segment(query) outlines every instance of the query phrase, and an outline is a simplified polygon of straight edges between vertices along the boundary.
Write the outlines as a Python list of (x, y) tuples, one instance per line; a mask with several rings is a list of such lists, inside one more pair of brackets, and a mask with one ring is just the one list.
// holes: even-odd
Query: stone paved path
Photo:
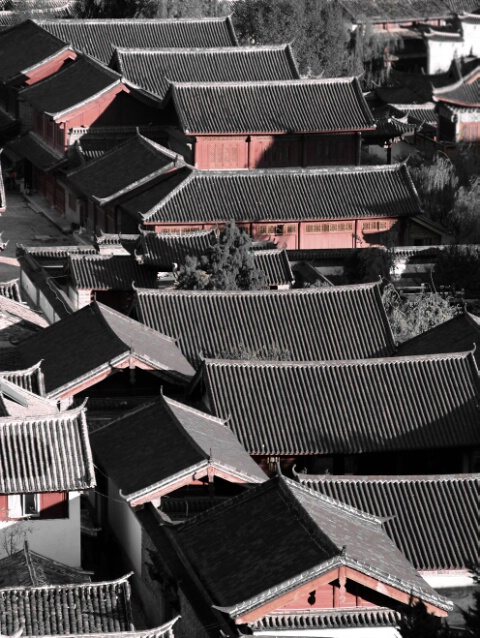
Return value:
[(65, 235), (53, 224), (41, 214), (33, 211), (28, 205), (23, 196), (17, 193), (6, 192), (7, 211), (0, 218), (0, 231), (2, 235), (2, 241), (9, 241), (6, 249), (0, 253), (0, 281), (8, 281), (19, 277), (19, 267), (15, 256), (17, 243), (33, 246), (48, 245), (66, 245), (74, 243), (70, 235)]

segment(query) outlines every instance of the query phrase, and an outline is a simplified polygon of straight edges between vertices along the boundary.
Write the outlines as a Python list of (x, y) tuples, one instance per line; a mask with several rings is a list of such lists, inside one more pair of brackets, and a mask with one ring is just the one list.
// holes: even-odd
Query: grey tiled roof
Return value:
[(425, 332), (409, 340), (399, 344), (397, 354), (400, 356), (423, 355), (458, 352), (472, 350), (474, 350), (474, 355), (478, 365), (480, 366), (480, 318), (473, 315), (465, 311), (448, 321), (444, 322)]
[(169, 20), (149, 19), (59, 20), (37, 20), (36, 23), (65, 42), (71, 43), (75, 49), (82, 51), (106, 63), (110, 61), (114, 49), (118, 47), (138, 48), (143, 47), (153, 48), (218, 47), (235, 46), (237, 42), (230, 18), (208, 18), (204, 19), (173, 19)]
[(52, 148), (34, 133), (30, 131), (25, 135), (7, 143), (6, 148), (24, 159), (28, 160), (35, 166), (45, 172), (47, 172), (55, 168), (65, 158), (62, 154)]
[(96, 485), (84, 409), (78, 408), (74, 410), (38, 417), (0, 417), (0, 437), (2, 453), (0, 460), (0, 493), (7, 494), (71, 491), (87, 489)]
[(408, 594), (412, 593), (445, 609), (451, 608), (448, 601), (438, 595), (420, 576), (382, 529), (381, 520), (322, 496), (288, 479), (277, 477), (191, 519), (178, 528), (177, 536), (180, 546), (212, 599), (213, 603), (235, 619), (343, 564), (351, 566), (376, 580), (393, 586)]
[(228, 424), (250, 454), (359, 454), (369, 452), (399, 451), (479, 446), (480, 432), (478, 427), (480, 390), (478, 372), (472, 353), (335, 362), (294, 363), (290, 362), (250, 362), (205, 360), (200, 372), (212, 412), (221, 419), (230, 416)]
[(154, 288), (156, 278), (156, 271), (150, 267), (139, 265), (132, 256), (125, 255), (72, 255), (68, 257), (67, 270), (71, 278), (72, 285), (75, 289), (96, 290), (106, 290), (131, 291), (135, 285), (144, 288)]
[(444, 102), (451, 105), (478, 108), (480, 107), (480, 65), (466, 77), (461, 79), (456, 83), (446, 87), (436, 89), (433, 94), (433, 100), (440, 102)]
[(93, 583), (61, 585), (48, 585), (37, 587), (19, 587), (0, 589), (0, 630), (2, 634), (11, 635), (22, 627), (25, 636), (59, 636), (101, 634), (108, 635), (132, 630), (132, 615), (130, 603), (130, 588), (126, 577), (116, 581)]
[[(0, 57), (0, 79), (4, 82), (17, 76), (23, 71), (58, 53), (67, 48), (65, 42), (40, 28), (31, 21), (28, 20), (0, 32), (0, 49), (2, 53)], [(28, 46), (24, 45), (28, 40)]]
[(319, 611), (300, 611), (290, 610), (265, 616), (254, 623), (248, 623), (256, 632), (277, 630), (281, 631), (296, 630), (305, 632), (309, 630), (325, 630), (372, 627), (397, 627), (401, 617), (400, 613), (388, 608), (376, 608), (372, 609), (346, 609)]
[(32, 551), (29, 547), (26, 540), (22, 549), (0, 560), (0, 588), (11, 587), (22, 587), (57, 584), (58, 585), (90, 582), (90, 575), (83, 570), (73, 568)]
[(185, 134), (227, 134), (317, 132), (367, 130), (375, 128), (375, 121), (363, 96), (358, 80), (354, 78), (308, 80), (306, 79), (275, 82), (213, 83), (172, 83), (171, 96), (180, 127)]
[(375, 283), (365, 285), (284, 291), (233, 292), (157, 291), (136, 290), (136, 307), (140, 320), (149, 326), (178, 340), (178, 347), (193, 364), (198, 363), (202, 356), (210, 357), (229, 356), (241, 347), (250, 352), (275, 347), (287, 353), (292, 360), (301, 361), (364, 358), (392, 355), (395, 348), (391, 331), (381, 301), (379, 289)]
[(57, 413), (57, 406), (55, 401), (47, 399), (46, 398), (20, 387), (15, 383), (5, 378), (0, 374), (0, 416), (8, 416), (13, 417), (30, 416), (51, 415)]
[(453, 17), (454, 13), (471, 8), (472, 4), (471, 0), (456, 0), (454, 7), (451, 0), (407, 0), (401, 3), (396, 0), (339, 0), (344, 10), (356, 20), (363, 22), (367, 20), (375, 22), (398, 22), (419, 21), (430, 19)]
[[(39, 361), (30, 367), (21, 369), (21, 366), (17, 368), (14, 366), (10, 365), (8, 371), (4, 365), (2, 370), (0, 372), (0, 376), (8, 381), (9, 381), (28, 391), (41, 396), (44, 396), (45, 391), (44, 380), (44, 376), (41, 370)], [(8, 363), (20, 363), (19, 358), (21, 357), (15, 356), (12, 362)], [(2, 364), (5, 362), (2, 359)]]
[(130, 49), (122, 48), (116, 49), (111, 65), (129, 81), (164, 99), (171, 82), (245, 82), (291, 80), (300, 77), (290, 45), (279, 46), (251, 46), (216, 48), (178, 49)]
[(101, 205), (105, 205), (110, 201), (121, 196), (166, 172), (176, 167), (184, 164), (183, 158), (164, 147), (138, 134), (131, 139), (115, 147), (110, 151), (67, 174), (67, 178), (74, 188), (83, 195), (89, 197)]
[(272, 286), (291, 285), (294, 279), (286, 251), (278, 249), (268, 249), (266, 250), (256, 250), (253, 252), (255, 267), (264, 272), (267, 286)]
[(14, 301), (21, 302), (22, 300), (21, 292), (18, 278), (10, 281), (6, 282), (0, 282), (0, 296), (5, 297)]
[(408, 476), (397, 477), (361, 476), (319, 476), (298, 474), (301, 483), (325, 495), (367, 512), (385, 518), (384, 529), (413, 565), (420, 570), (469, 569), (478, 563), (478, 549), (480, 545), (480, 529), (478, 525), (478, 507), (480, 500), (480, 475)]
[(121, 206), (126, 212), (147, 222), (168, 223), (223, 223), (231, 219), (238, 221), (292, 221), (342, 219), (415, 215), (421, 213), (421, 204), (407, 168), (403, 163), (391, 166), (326, 168), (322, 169), (279, 169), (236, 171), (205, 171), (189, 169), (181, 170), (168, 180), (129, 199)]
[(104, 470), (120, 489), (124, 497), (129, 503), (160, 490), (177, 489), (177, 482), (203, 471), (205, 474), (208, 467), (221, 470), (248, 483), (263, 482), (267, 477), (245, 451), (231, 431), (225, 426), (225, 422), (175, 401), (163, 397), (129, 412), (91, 434), (92, 447)]
[(173, 340), (101, 304), (94, 303), (59, 321), (17, 346), (18, 357), (29, 365), (42, 361), (41, 368), (44, 374), (46, 395), (51, 397), (56, 396), (104, 370), (110, 370), (114, 362), (123, 362), (133, 356), (152, 366), (156, 370), (180, 380), (185, 380), (191, 377), (194, 371), (180, 352)]
[(38, 111), (55, 117), (89, 100), (100, 93), (120, 84), (121, 76), (112, 70), (85, 57), (80, 57), (63, 69), (30, 87), (19, 92), (19, 99), (24, 99)]
[(153, 265), (160, 269), (171, 270), (173, 263), (184, 264), (187, 256), (192, 256), (199, 257), (205, 254), (215, 240), (216, 234), (214, 230), (201, 231), (181, 234), (160, 233), (145, 231), (141, 231), (141, 244), (139, 257), (145, 265)]

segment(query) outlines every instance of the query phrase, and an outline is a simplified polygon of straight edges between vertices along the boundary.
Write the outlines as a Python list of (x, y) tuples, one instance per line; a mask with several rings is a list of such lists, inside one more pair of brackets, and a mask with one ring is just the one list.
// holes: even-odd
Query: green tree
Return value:
[(437, 293), (424, 292), (412, 300), (403, 300), (392, 284), (387, 284), (384, 289), (382, 296), (382, 300), (395, 340), (400, 343), (412, 338), (454, 317), (459, 310), (450, 297), (445, 298)]
[(439, 251), (436, 261), (433, 275), (436, 286), (443, 286), (457, 291), (464, 289), (467, 297), (477, 297), (480, 284), (480, 253), (473, 247), (461, 247), (453, 245)]
[(365, 283), (377, 281), (381, 278), (389, 279), (392, 268), (394, 264), (394, 256), (393, 251), (380, 248), (362, 248), (353, 251), (345, 260), (344, 265), (344, 277), (348, 283)]
[(178, 269), (177, 284), (178, 289), (195, 290), (257, 290), (265, 288), (265, 274), (255, 266), (253, 254), (251, 250), (252, 242), (251, 237), (243, 230), (238, 228), (233, 221), (229, 221), (220, 233), (215, 244), (199, 259), (192, 257), (187, 257), (185, 264)]
[(441, 224), (450, 231), (457, 243), (466, 243), (477, 242), (480, 231), (480, 207), (478, 203), (480, 194), (479, 161), (469, 145), (461, 145), (452, 160), (443, 153), (437, 153), (430, 162), (421, 153), (416, 153), (409, 158), (410, 172), (419, 193), (426, 216)]
[(291, 41), (295, 51), (300, 71), (304, 75), (322, 75), (329, 77), (345, 75), (351, 70), (351, 53), (349, 49), (350, 35), (339, 4), (336, 0), (278, 0), (274, 3), (269, 0), (237, 0), (233, 7), (233, 19), (240, 41), (247, 44), (279, 44)]
[(407, 611), (403, 614), (399, 624), (399, 633), (402, 638), (448, 638), (452, 635), (447, 624), (441, 618), (429, 613), (423, 603), (420, 601), (415, 604), (411, 603)]
[(461, 634), (466, 638), (478, 638), (480, 635), (480, 591), (474, 591), (474, 605), (468, 608), (468, 610), (460, 610), (465, 623), (465, 631)]
[(78, 0), (76, 4), (76, 15), (80, 18), (170, 18), (198, 18), (218, 15), (223, 12), (223, 8), (219, 5), (217, 0)]

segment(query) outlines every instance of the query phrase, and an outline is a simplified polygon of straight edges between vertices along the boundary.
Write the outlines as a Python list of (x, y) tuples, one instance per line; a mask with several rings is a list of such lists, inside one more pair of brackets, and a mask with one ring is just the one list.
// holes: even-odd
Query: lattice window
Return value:
[(341, 222), (339, 223), (321, 223), (307, 224), (305, 228), (307, 234), (321, 233), (344, 232), (353, 232), (353, 222)]
[(389, 226), (387, 222), (385, 221), (374, 221), (370, 222), (364, 222), (363, 225), (363, 231), (377, 232), (380, 231), (387, 230)]

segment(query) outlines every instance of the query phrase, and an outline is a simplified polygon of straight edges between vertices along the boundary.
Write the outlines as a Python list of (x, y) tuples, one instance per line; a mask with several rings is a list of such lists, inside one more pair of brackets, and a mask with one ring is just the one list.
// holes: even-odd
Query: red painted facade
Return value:
[(64, 50), (40, 64), (29, 70), (23, 75), (11, 83), (0, 83), (0, 103), (8, 113), (18, 117), (18, 91), (26, 86), (30, 86), (46, 78), (60, 70), (67, 61), (77, 59), (77, 54), (71, 50)]
[(106, 127), (111, 126), (140, 126), (155, 122), (158, 117), (158, 111), (141, 103), (130, 95), (130, 90), (120, 83), (98, 98), (71, 110), (53, 119), (47, 114), (34, 111), (33, 116), (33, 131), (39, 135), (52, 148), (63, 153), (68, 147), (68, 131), (73, 128), (88, 128), (94, 126)]
[(24, 82), (26, 85), (30, 86), (46, 78), (60, 70), (67, 60), (74, 60), (77, 58), (77, 54), (71, 50), (66, 50), (61, 52), (57, 55), (47, 60), (43, 63), (27, 71)]
[[(68, 492), (50, 492), (48, 493), (41, 493), (38, 495), (39, 499), (39, 515), (35, 518), (46, 519), (59, 519), (68, 518), (69, 514), (68, 499), (69, 499)], [(10, 519), (8, 513), (8, 495), (0, 494), (0, 521), (18, 520), (20, 519)]]
[[(395, 607), (400, 603), (407, 605), (411, 602), (411, 595), (392, 586), (386, 584), (349, 567), (341, 566), (308, 583), (269, 602), (235, 619), (237, 624), (254, 622), (269, 614), (291, 610), (300, 612), (304, 612), (313, 609), (329, 609), (340, 608), (344, 609), (387, 607), (394, 603)], [(426, 607), (429, 613), (439, 616), (446, 616), (447, 612), (427, 602)]]
[[(350, 248), (369, 247), (379, 245), (379, 239), (378, 234), (392, 229), (398, 236), (398, 244), (401, 245), (404, 228), (404, 222), (403, 218), (386, 217), (382, 218), (356, 219), (346, 219), (336, 220), (320, 219), (313, 221), (287, 221), (283, 220), (263, 222), (262, 221), (246, 223), (241, 221), (238, 226), (246, 230), (256, 242), (269, 239), (276, 242), (280, 248), (293, 249)], [(219, 224), (201, 224), (181, 225), (146, 223), (145, 228), (158, 232), (179, 233), (218, 228)], [(118, 229), (126, 232), (126, 229)]]
[(193, 156), (192, 161), (195, 167), (203, 169), (239, 169), (328, 166), (341, 165), (356, 165), (360, 163), (360, 135), (354, 132), (349, 132), (342, 134), (278, 135), (258, 135), (253, 133), (246, 136), (195, 136), (192, 147)]

